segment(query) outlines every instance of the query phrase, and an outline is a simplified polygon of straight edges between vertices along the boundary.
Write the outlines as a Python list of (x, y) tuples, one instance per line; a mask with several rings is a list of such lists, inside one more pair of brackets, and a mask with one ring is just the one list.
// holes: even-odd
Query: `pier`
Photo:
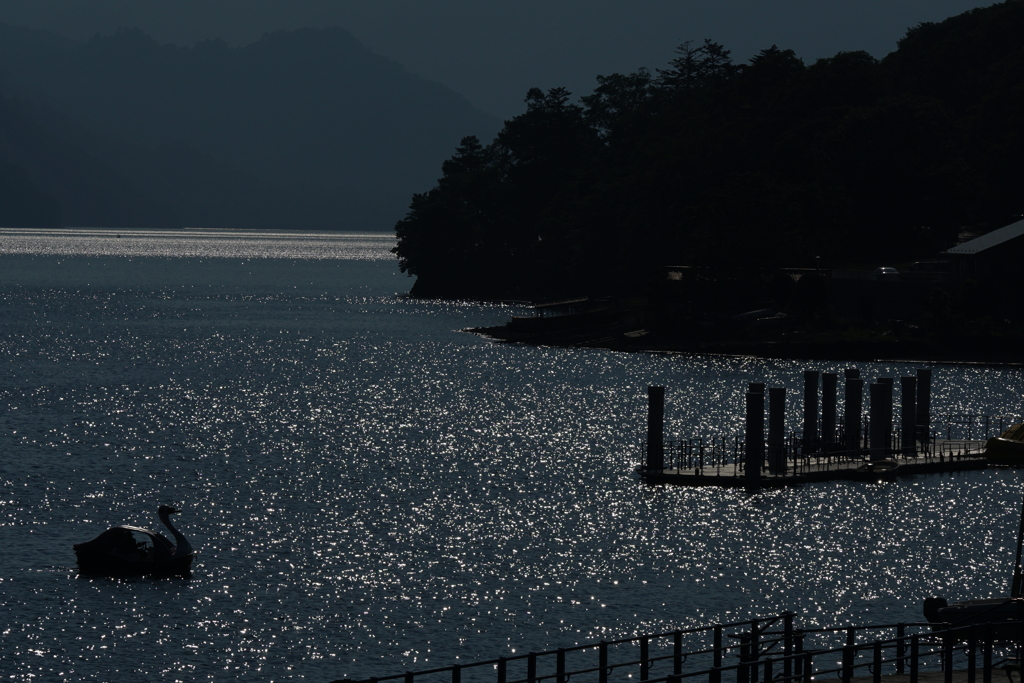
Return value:
[[(802, 429), (786, 431), (787, 391), (783, 388), (767, 388), (764, 383), (750, 383), (746, 392), (744, 432), (728, 438), (664, 438), (665, 387), (648, 387), (648, 419), (645, 457), (638, 470), (647, 483), (697, 486), (710, 485), (743, 487), (784, 486), (834, 480), (876, 481), (897, 476), (981, 469), (990, 466), (984, 452), (987, 439), (1000, 434), (1020, 419), (1015, 416), (931, 415), (931, 370), (923, 369), (900, 379), (881, 377), (868, 385), (868, 412), (864, 413), (864, 381), (855, 367), (844, 371), (842, 415), (838, 412), (839, 375), (805, 370), (801, 405)], [(895, 386), (899, 386), (899, 404), (894, 404)]]
[[(955, 628), (950, 625), (921, 622), (860, 626), (800, 627), (794, 612), (765, 618), (570, 646), (553, 650), (510, 655), (473, 663), (435, 668), (369, 679), (360, 683), (570, 683), (810, 683), (815, 680), (836, 680), (846, 683), (994, 683), (1020, 683), (1020, 659), (1024, 622), (1014, 621)], [(351, 679), (342, 679), (333, 683), (352, 683)]]
[[(990, 465), (984, 454), (984, 441), (976, 442), (940, 442), (934, 452), (923, 452), (915, 456), (895, 456), (893, 460), (900, 466), (892, 472), (864, 471), (864, 457), (860, 452), (823, 454), (787, 459), (783, 471), (763, 471), (756, 479), (757, 485), (764, 487), (801, 485), (808, 483), (838, 480), (875, 482), (911, 474), (944, 473), (983, 469)], [(660, 470), (641, 470), (646, 482), (694, 486), (714, 485), (732, 487), (742, 487), (749, 485), (744, 461), (701, 466), (686, 444), (677, 451), (681, 459), (693, 463), (692, 467), (666, 467)]]

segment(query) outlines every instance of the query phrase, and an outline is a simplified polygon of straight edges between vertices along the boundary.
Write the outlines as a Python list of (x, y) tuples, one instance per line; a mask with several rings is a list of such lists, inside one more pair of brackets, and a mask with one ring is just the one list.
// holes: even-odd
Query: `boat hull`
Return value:
[(1006, 431), (999, 436), (989, 439), (986, 443), (985, 454), (988, 460), (994, 464), (1018, 467), (1024, 466), (1024, 424), (1019, 423), (1010, 426)]
[(936, 630), (955, 630), (958, 634), (958, 639), (967, 640), (973, 626), (976, 636), (982, 636), (985, 630), (991, 628), (993, 637), (999, 640), (1010, 641), (1020, 641), (1024, 636), (1024, 598), (994, 598), (962, 601), (945, 605), (943, 601), (933, 605), (931, 610), (926, 607), (925, 614), (929, 621), (935, 624)]
[(181, 576), (190, 572), (195, 552), (186, 538), (171, 525), (168, 516), (179, 511), (167, 506), (159, 506), (158, 511), (161, 521), (173, 533), (178, 544), (174, 545), (161, 534), (145, 528), (128, 525), (119, 525), (108, 529), (92, 540), (73, 546), (81, 573), (105, 576)]
[(868, 462), (856, 469), (851, 475), (853, 479), (863, 481), (876, 481), (884, 479), (895, 479), (900, 473), (900, 466), (898, 462), (891, 460), (881, 460)]
[(77, 557), (79, 569), (81, 574), (100, 576), (182, 576), (190, 573), (194, 554), (157, 561), (132, 561), (112, 555), (98, 556), (79, 553)]
[(987, 459), (994, 464), (1016, 467), (1024, 467), (1024, 442), (998, 437), (987, 440), (985, 454)]

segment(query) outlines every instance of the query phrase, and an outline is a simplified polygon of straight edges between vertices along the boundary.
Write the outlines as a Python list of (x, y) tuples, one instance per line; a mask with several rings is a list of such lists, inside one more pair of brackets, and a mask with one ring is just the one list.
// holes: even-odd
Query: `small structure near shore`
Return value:
[[(919, 369), (914, 376), (900, 377), (900, 408), (896, 427), (893, 418), (894, 378), (881, 377), (869, 385), (869, 409), (866, 421), (863, 415), (864, 381), (855, 367), (845, 371), (843, 415), (838, 415), (838, 374), (804, 371), (802, 431), (786, 433), (786, 389), (766, 387), (764, 383), (751, 383), (745, 395), (745, 433), (724, 439), (691, 438), (668, 440), (664, 438), (665, 387), (648, 387), (648, 429), (645, 460), (638, 469), (648, 483), (758, 487), (792, 485), (838, 479), (874, 481), (909, 474), (981, 469), (989, 465), (984, 453), (985, 440), (1018, 420), (1010, 417), (970, 416), (934, 419), (931, 413), (931, 369)], [(767, 434), (765, 431), (767, 395)]]

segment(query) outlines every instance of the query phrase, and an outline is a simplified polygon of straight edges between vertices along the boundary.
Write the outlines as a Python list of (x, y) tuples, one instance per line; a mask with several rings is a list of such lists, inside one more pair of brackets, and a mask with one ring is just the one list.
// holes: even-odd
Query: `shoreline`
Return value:
[(790, 342), (743, 340), (713, 341), (685, 343), (673, 340), (659, 339), (654, 334), (631, 338), (620, 333), (583, 339), (576, 335), (549, 333), (526, 336), (512, 335), (506, 326), (468, 328), (461, 330), (495, 342), (567, 348), (590, 348), (633, 353), (709, 355), (788, 360), (844, 360), (864, 362), (930, 363), (940, 365), (970, 365), (1013, 368), (1024, 367), (1024, 357), (1012, 341), (1002, 341), (985, 353), (955, 345), (936, 345), (924, 340), (863, 341), (820, 340)]

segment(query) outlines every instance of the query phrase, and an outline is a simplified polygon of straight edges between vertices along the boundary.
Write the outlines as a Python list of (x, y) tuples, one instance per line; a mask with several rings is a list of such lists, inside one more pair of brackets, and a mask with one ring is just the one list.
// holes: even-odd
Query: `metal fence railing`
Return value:
[(1021, 652), (1024, 622), (1008, 621), (959, 627), (928, 623), (910, 623), (798, 629), (793, 612), (772, 617), (586, 644), (465, 664), (366, 679), (365, 683), (400, 681), (407, 683), (629, 683), (681, 683), (685, 680), (712, 683), (798, 683), (837, 678), (844, 683), (856, 678), (869, 678), (879, 683), (884, 675), (909, 675), (909, 683), (916, 683), (924, 671), (943, 671), (945, 683), (952, 683), (954, 670), (966, 670), (968, 683), (992, 683), (993, 670), (1016, 665)]

